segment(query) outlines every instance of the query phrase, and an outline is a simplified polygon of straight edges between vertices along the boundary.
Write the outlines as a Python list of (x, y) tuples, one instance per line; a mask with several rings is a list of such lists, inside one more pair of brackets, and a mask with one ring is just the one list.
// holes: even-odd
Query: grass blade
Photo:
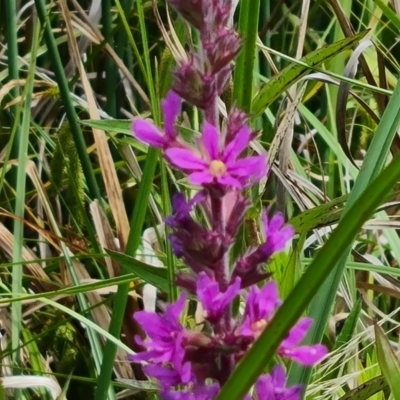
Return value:
[(219, 394), (216, 400), (236, 400), (243, 397), (273, 357), (280, 343), (290, 329), (300, 317), (313, 297), (315, 292), (326, 279), (336, 264), (337, 260), (337, 254), (344, 254), (348, 248), (348, 244), (352, 241), (364, 222), (376, 209), (386, 194), (396, 185), (400, 171), (400, 155), (398, 154), (383, 172), (380, 179), (378, 178), (371, 183), (357, 200), (353, 203), (321, 250), (317, 254), (286, 300), (278, 310), (274, 318), (239, 364)]

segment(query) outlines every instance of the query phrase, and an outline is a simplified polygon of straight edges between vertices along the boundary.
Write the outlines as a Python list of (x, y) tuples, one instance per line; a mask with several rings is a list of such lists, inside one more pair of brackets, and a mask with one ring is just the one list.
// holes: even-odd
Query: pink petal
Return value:
[(311, 366), (317, 363), (322, 360), (327, 353), (327, 348), (323, 345), (317, 345), (306, 346), (301, 346), (291, 349), (279, 349), (279, 353), (280, 355), (288, 357), (297, 362), (307, 366)]
[(166, 144), (166, 140), (161, 131), (155, 126), (153, 124), (142, 119), (136, 119), (132, 125), (133, 132), (135, 137), (141, 141), (151, 146), (156, 147), (162, 147)]
[(202, 140), (206, 150), (207, 150), (210, 160), (215, 160), (219, 158), (219, 133), (217, 129), (212, 125), (207, 122), (205, 122), (203, 127), (202, 134)]
[(181, 109), (181, 99), (174, 91), (169, 91), (166, 98), (162, 102), (162, 106), (164, 118), (164, 123), (166, 136), (170, 139), (174, 139), (176, 135), (174, 125), (175, 120), (179, 114)]
[(310, 318), (301, 318), (300, 320), (290, 331), (288, 335), (283, 341), (282, 344), (281, 342), (282, 347), (293, 347), (297, 345), (303, 340), (307, 333), (313, 322), (314, 321)]
[(224, 174), (224, 175), (218, 178), (217, 177), (217, 182), (221, 184), (221, 185), (233, 187), (240, 189), (244, 188), (243, 187), (243, 184), (238, 180), (231, 175), (229, 174)]
[(211, 183), (214, 179), (214, 177), (209, 171), (205, 169), (204, 171), (199, 172), (195, 172), (189, 175), (189, 180), (192, 184), (201, 186), (202, 185)]
[(178, 148), (173, 148), (166, 150), (165, 154), (170, 162), (175, 166), (182, 169), (187, 170), (200, 171), (206, 168), (208, 165), (205, 161), (200, 158), (196, 156), (190, 151), (186, 149)]
[(250, 131), (247, 126), (243, 126), (236, 135), (234, 139), (229, 143), (224, 152), (223, 158), (224, 162), (228, 163), (234, 161), (242, 152), (248, 145), (250, 140)]
[(246, 178), (249, 178), (255, 176), (259, 179), (264, 176), (265, 176), (266, 172), (266, 167), (265, 158), (262, 156), (256, 156), (250, 157), (233, 162), (227, 164), (228, 171), (232, 174)]
[(276, 388), (284, 388), (286, 383), (286, 375), (285, 371), (282, 366), (278, 364), (278, 365), (275, 366), (271, 373), (272, 380)]
[(267, 230), (266, 228), (267, 233), (270, 232), (275, 232), (279, 230), (283, 227), (285, 221), (283, 215), (280, 213), (275, 213), (270, 220), (268, 226)]

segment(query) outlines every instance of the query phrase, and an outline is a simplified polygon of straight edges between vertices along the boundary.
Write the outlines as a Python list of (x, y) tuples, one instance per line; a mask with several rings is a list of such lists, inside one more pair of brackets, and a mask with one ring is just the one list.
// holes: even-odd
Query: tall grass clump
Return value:
[(400, 239), (398, 233), (400, 158), (400, 94), (397, 34), (400, 24), (400, 7), (397, 1), (369, 0), (353, 1), (167, 0), (163, 1), (123, 0), (5, 0), (0, 2), (0, 120), (1, 126), (0, 203), (0, 399), (71, 399), (250, 400), (351, 399), (400, 400), (399, 321)]

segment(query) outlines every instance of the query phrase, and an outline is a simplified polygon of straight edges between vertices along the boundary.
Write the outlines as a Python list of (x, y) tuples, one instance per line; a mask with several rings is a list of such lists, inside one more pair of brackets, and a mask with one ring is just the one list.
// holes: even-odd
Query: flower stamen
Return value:
[(225, 174), (227, 170), (225, 163), (220, 160), (212, 160), (210, 163), (209, 170), (212, 175), (217, 178), (219, 178)]

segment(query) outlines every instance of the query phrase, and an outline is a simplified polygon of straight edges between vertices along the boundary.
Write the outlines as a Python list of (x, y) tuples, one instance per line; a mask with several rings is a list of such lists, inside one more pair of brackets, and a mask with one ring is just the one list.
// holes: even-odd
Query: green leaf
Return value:
[(378, 362), (382, 372), (391, 389), (391, 394), (395, 400), (400, 400), (400, 362), (389, 341), (382, 330), (379, 325), (375, 324), (375, 336)]
[(384, 377), (381, 375), (370, 380), (352, 390), (351, 390), (344, 395), (338, 400), (364, 400), (368, 399), (375, 394), (381, 391), (386, 389), (388, 385), (387, 384)]
[(125, 387), (142, 391), (153, 392), (158, 391), (160, 390), (159, 385), (154, 382), (150, 381), (142, 381), (131, 379), (117, 379), (118, 382), (122, 383)]
[(238, 107), (250, 113), (251, 109), (251, 105), (253, 84), (253, 74), (256, 51), (256, 42), (258, 34), (258, 23), (260, 4), (260, 0), (242, 0), (240, 3), (239, 28), (239, 32), (243, 40), (243, 46), (235, 64), (234, 77), (234, 90), (233, 95), (234, 99), (237, 103)]
[(338, 256), (347, 253), (350, 244), (362, 226), (379, 205), (387, 192), (396, 184), (400, 173), (400, 154), (397, 154), (389, 165), (365, 190), (362, 194), (349, 208), (325, 244), (315, 257), (286, 300), (278, 310), (275, 316), (239, 364), (222, 389), (216, 400), (236, 400), (241, 398), (246, 394), (273, 357), (279, 345), (289, 330), (299, 319), (309, 303), (337, 263)]
[(326, 62), (345, 50), (350, 49), (366, 35), (368, 31), (364, 31), (351, 37), (346, 38), (311, 52), (301, 59), (302, 63), (307, 63), (308, 67), (296, 64), (289, 65), (262, 87), (254, 99), (252, 106), (252, 114), (256, 116), (260, 115), (265, 109), (285, 91), (309, 72), (309, 70)]
[[(400, 80), (398, 82), (392, 96), (383, 114), (369, 147), (363, 163), (353, 187), (349, 195), (341, 217), (343, 219), (353, 212), (353, 206), (357, 202), (364, 196), (366, 188), (370, 186), (371, 180), (377, 182), (376, 178), (381, 174), (390, 151), (390, 147), (397, 130), (400, 123), (400, 110), (398, 106), (400, 99)], [(336, 253), (337, 262), (330, 272), (326, 280), (318, 289), (309, 307), (309, 316), (314, 319), (314, 323), (305, 339), (305, 343), (313, 343), (320, 342), (324, 334), (328, 317), (339, 285), (351, 250), (351, 242), (350, 240), (346, 251)], [(310, 369), (297, 364), (290, 372), (288, 383), (298, 383), (307, 384), (310, 376)], [(388, 193), (393, 189), (394, 185), (385, 192), (381, 192), (382, 200), (386, 198)], [(387, 178), (382, 174), (382, 181)]]
[(167, 278), (167, 270), (163, 268), (158, 268), (148, 265), (137, 260), (133, 257), (129, 256), (125, 254), (110, 250), (106, 250), (106, 251), (110, 257), (124, 267), (126, 273), (132, 273), (147, 283), (151, 284), (166, 293), (170, 292)]
[(344, 324), (343, 328), (338, 336), (336, 341), (332, 350), (333, 351), (344, 345), (350, 341), (353, 336), (354, 332), (356, 328), (359, 316), (360, 316), (362, 305), (360, 297), (355, 303), (353, 307)]
[(313, 229), (328, 225), (338, 221), (340, 217), (343, 207), (343, 205), (347, 199), (347, 195), (344, 195), (333, 200), (327, 203), (317, 206), (311, 209), (305, 211), (292, 218), (289, 222), (294, 228), (296, 233), (300, 233), (307, 232)]
[(106, 132), (110, 132), (123, 133), (128, 135), (132, 135), (132, 120), (119, 119), (99, 120), (92, 120), (84, 120), (80, 121), (81, 124), (89, 127), (98, 129), (102, 130)]

